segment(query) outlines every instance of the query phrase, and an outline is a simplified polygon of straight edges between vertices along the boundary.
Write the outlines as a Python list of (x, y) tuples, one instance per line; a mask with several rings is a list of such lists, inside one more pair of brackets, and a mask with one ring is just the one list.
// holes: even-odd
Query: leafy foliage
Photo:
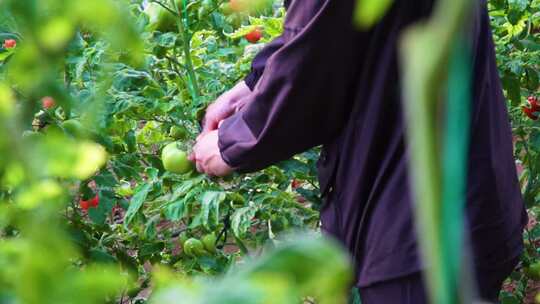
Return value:
[[(284, 11), (279, 3), (267, 2), (248, 12), (233, 13), (223, 1), (71, 1), (67, 3), (55, 0), (39, 1), (3, 1), (0, 10), (5, 17), (0, 25), (1, 39), (16, 39), (17, 47), (0, 49), (0, 106), (2, 118), (0, 147), (3, 157), (1, 161), (0, 218), (0, 262), (6, 270), (0, 276), (0, 302), (22, 300), (29, 303), (64, 303), (83, 296), (88, 303), (97, 303), (138, 299), (146, 302), (153, 265), (160, 265), (186, 275), (215, 275), (223, 273), (243, 255), (260, 255), (264, 244), (276, 242), (278, 233), (294, 228), (318, 228), (317, 187), (314, 177), (315, 152), (309, 152), (283, 164), (252, 175), (213, 179), (193, 173), (175, 174), (165, 171), (160, 157), (162, 148), (171, 142), (188, 151), (198, 132), (200, 118), (207, 104), (236, 83), (249, 71), (251, 60), (262, 45), (281, 33)], [(264, 33), (259, 45), (250, 43), (243, 37), (256, 27)], [(291, 180), (304, 185), (293, 190)], [(208, 249), (198, 248), (201, 238)]]
[(524, 107), (531, 107), (528, 101), (539, 97), (540, 89), (540, 2), (535, 0), (500, 0), (496, 1), (492, 0), (490, 4), (490, 12), (496, 44), (498, 64), (503, 85), (507, 99), (513, 127), (516, 165), (524, 198), (528, 208), (529, 218), (529, 224), (524, 235), (526, 250), (519, 267), (507, 284), (502, 295), (503, 303), (533, 303), (535, 294), (533, 290), (536, 277), (530, 270), (540, 259), (539, 240), (537, 219), (539, 214), (538, 206), (540, 202), (540, 173), (538, 165), (540, 161), (540, 130), (537, 122), (524, 112)]
[[(303, 296), (316, 297), (322, 303), (339, 303), (349, 280), (348, 261), (331, 242), (316, 239), (310, 235), (288, 242), (283, 232), (293, 229), (319, 230), (319, 192), (315, 176), (316, 149), (254, 174), (215, 179), (194, 173), (176, 174), (165, 171), (160, 157), (163, 147), (174, 142), (186, 152), (194, 142), (205, 107), (247, 74), (254, 54), (282, 31), (284, 11), (279, 1), (260, 0), (251, 10), (236, 13), (231, 2), (220, 0), (151, 1), (131, 0), (62, 1), (58, 0), (8, 0), (0, 2), (0, 43), (12, 38), (17, 44), (0, 46), (0, 233), (0, 303), (109, 303), (146, 302), (155, 290), (155, 303), (177, 301), (180, 295), (185, 302), (223, 303), (226, 298), (232, 302), (258, 303), (262, 299), (280, 299), (279, 303), (295, 303)], [(498, 57), (516, 133), (516, 156), (524, 170), (520, 178), (532, 215), (537, 213), (539, 134), (537, 124), (522, 114), (524, 97), (538, 93), (539, 1), (498, 1), (491, 2)], [(527, 268), (538, 260), (536, 225), (526, 236), (532, 240), (524, 264)], [(258, 28), (263, 36), (257, 44), (251, 43), (244, 36)], [(371, 12), (374, 21), (383, 9), (382, 4)], [(526, 274), (520, 273), (519, 282), (526, 282)]]

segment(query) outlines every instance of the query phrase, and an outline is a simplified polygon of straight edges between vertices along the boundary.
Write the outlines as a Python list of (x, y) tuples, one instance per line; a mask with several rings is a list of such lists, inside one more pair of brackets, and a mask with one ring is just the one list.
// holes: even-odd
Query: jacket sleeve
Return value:
[(268, 59), (278, 50), (283, 46), (283, 37), (279, 36), (269, 43), (257, 54), (253, 60), (251, 67), (251, 72), (246, 76), (244, 80), (247, 86), (253, 91), (257, 83), (261, 77), (265, 69)]
[(263, 75), (248, 98), (247, 106), (223, 122), (219, 130), (219, 147), (224, 160), (232, 167), (241, 172), (256, 171), (318, 145), (330, 142), (335, 137), (344, 125), (351, 106), (348, 101), (355, 96), (346, 96), (346, 89), (355, 71), (355, 65), (353, 61), (356, 56), (354, 38), (357, 33), (352, 26), (352, 14), (355, 0), (329, 0), (313, 1), (293, 0), (287, 14), (283, 39), (283, 46), (268, 59)]

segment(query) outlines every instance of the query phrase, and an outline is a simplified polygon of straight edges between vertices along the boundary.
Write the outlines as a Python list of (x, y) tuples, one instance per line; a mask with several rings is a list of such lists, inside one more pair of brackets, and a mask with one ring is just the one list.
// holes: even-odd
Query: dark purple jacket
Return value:
[[(254, 72), (245, 80), (253, 89), (249, 105), (224, 122), (219, 131), (219, 143), (224, 161), (242, 173), (258, 170), (318, 145), (323, 145), (319, 163), (319, 181), (325, 203), (321, 213), (323, 228), (342, 242), (354, 256), (356, 264), (357, 286), (361, 287), (412, 273), (422, 269), (415, 233), (408, 173), (408, 149), (405, 140), (400, 76), (397, 47), (399, 37), (405, 27), (430, 15), (434, 0), (396, 0), (386, 17), (369, 31), (358, 31), (353, 27), (352, 16), (355, 0), (294, 0), (290, 2), (283, 35), (261, 52), (254, 62)], [(518, 184), (512, 152), (512, 136), (495, 60), (494, 48), (486, 6), (483, 0), (476, 13), (470, 33), (474, 56), (474, 99), (467, 196), (467, 220), (474, 261), (478, 267), (491, 267), (521, 252), (521, 233), (526, 217)]]

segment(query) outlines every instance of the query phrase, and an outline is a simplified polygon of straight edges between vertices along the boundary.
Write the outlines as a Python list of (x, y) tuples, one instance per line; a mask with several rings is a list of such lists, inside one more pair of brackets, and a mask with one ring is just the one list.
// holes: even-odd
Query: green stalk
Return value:
[(178, 17), (177, 20), (177, 25), (179, 32), (182, 36), (183, 42), (182, 46), (182, 50), (184, 54), (186, 64), (185, 65), (187, 71), (188, 77), (188, 86), (193, 99), (196, 105), (199, 105), (200, 95), (200, 91), (191, 55), (191, 49), (190, 45), (191, 39), (191, 35), (189, 31), (189, 25), (187, 11), (186, 0), (183, 0), (182, 5), (182, 13), (175, 0), (170, 0), (172, 6)]
[[(447, 304), (456, 303), (460, 297), (456, 287), (459, 273), (455, 270), (460, 259), (451, 258), (446, 250), (451, 246), (461, 247), (459, 232), (453, 234), (447, 226), (461, 225), (461, 219), (451, 220), (449, 216), (463, 217), (461, 206), (463, 197), (461, 191), (464, 185), (459, 185), (458, 193), (452, 193), (447, 184), (443, 185), (443, 180), (448, 182), (448, 178), (452, 173), (462, 175), (462, 163), (451, 173), (441, 171), (442, 158), (438, 156), (443, 154), (446, 163), (451, 155), (457, 157), (454, 161), (463, 162), (464, 147), (460, 146), (456, 151), (441, 153), (443, 149), (451, 149), (452, 141), (447, 137), (444, 145), (439, 139), (444, 133), (439, 122), (444, 120), (437, 116), (443, 106), (441, 96), (448, 79), (448, 71), (451, 55), (455, 55), (454, 48), (473, 2), (468, 0), (442, 0), (437, 3), (433, 16), (428, 22), (414, 26), (406, 31), (401, 42), (401, 57), (404, 70), (402, 77), (404, 85), (405, 110), (408, 132), (408, 144), (411, 150), (411, 162), (413, 186), (416, 205), (415, 211), (418, 224), (419, 240), (424, 262), (427, 266), (426, 279), (432, 303)], [(450, 254), (461, 254), (461, 249), (455, 250)], [(469, 103), (468, 98), (457, 102)], [(458, 129), (456, 133), (469, 130)], [(446, 119), (457, 119), (453, 116)], [(448, 208), (447, 204), (455, 204)], [(460, 243), (449, 244), (456, 241)], [(454, 122), (449, 122), (452, 127)]]

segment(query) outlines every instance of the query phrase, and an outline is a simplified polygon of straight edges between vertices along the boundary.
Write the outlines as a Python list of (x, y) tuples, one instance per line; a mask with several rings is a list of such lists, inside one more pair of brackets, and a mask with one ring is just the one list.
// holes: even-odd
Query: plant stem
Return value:
[[(178, 17), (177, 20), (177, 26), (183, 38), (182, 49), (185, 59), (185, 66), (188, 76), (188, 85), (193, 99), (196, 105), (200, 104), (199, 103), (200, 97), (200, 92), (191, 56), (191, 50), (190, 45), (191, 39), (191, 35), (189, 32), (187, 14), (181, 14), (180, 10), (175, 0), (171, 0), (174, 9)], [(185, 10), (185, 2), (182, 2), (182, 9)]]

